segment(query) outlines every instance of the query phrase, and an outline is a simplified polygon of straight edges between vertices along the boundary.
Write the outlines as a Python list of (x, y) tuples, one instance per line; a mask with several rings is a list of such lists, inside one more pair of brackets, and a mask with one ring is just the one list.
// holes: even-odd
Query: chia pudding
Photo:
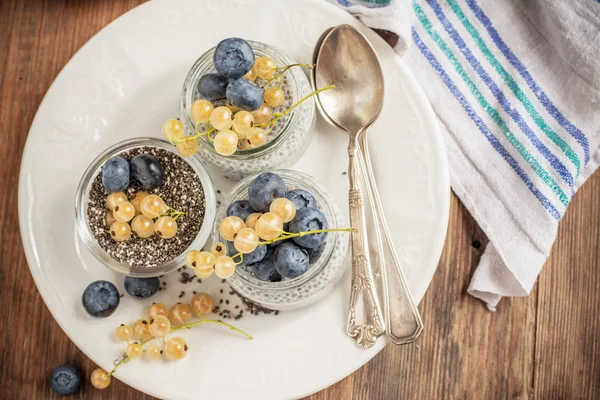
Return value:
[[(339, 281), (345, 269), (349, 245), (350, 235), (344, 232), (329, 232), (321, 255), (308, 269), (303, 275), (293, 279), (284, 279), (278, 282), (268, 282), (258, 279), (249, 269), (238, 267), (228, 281), (233, 291), (240, 296), (261, 307), (259, 311), (263, 309), (284, 311), (305, 307), (318, 301), (328, 294)], [(276, 170), (272, 172), (280, 176), (286, 184), (288, 191), (294, 189), (303, 189), (309, 191), (316, 199), (317, 207), (325, 216), (331, 228), (340, 228), (349, 226), (336, 202), (326, 188), (311, 177), (298, 171), (286, 170)], [(213, 241), (224, 242), (219, 229), (220, 223), (226, 216), (227, 209), (234, 201), (248, 199), (248, 189), (255, 176), (250, 176), (234, 187), (225, 198), (218, 210), (213, 230)]]
[[(140, 154), (150, 154), (157, 158), (165, 169), (165, 176), (164, 183), (158, 188), (146, 192), (159, 195), (167, 205), (185, 214), (177, 220), (178, 229), (175, 237), (168, 239), (162, 239), (155, 235), (149, 238), (141, 239), (134, 233), (129, 241), (119, 242), (112, 239), (105, 221), (107, 192), (102, 183), (101, 173), (97, 175), (92, 184), (89, 196), (89, 202), (87, 214), (93, 235), (102, 249), (119, 262), (128, 264), (133, 267), (155, 267), (178, 256), (188, 248), (194, 240), (200, 229), (204, 218), (205, 210), (204, 190), (199, 178), (188, 162), (177, 155), (166, 150), (150, 147), (139, 147), (117, 154), (129, 161), (134, 157)], [(142, 190), (133, 180), (125, 193), (129, 200), (133, 199), (138, 191)]]
[[(204, 137), (199, 140), (199, 156), (205, 161), (215, 166), (220, 170), (226, 173), (228, 178), (238, 180), (254, 173), (293, 165), (305, 151), (310, 142), (312, 129), (316, 119), (313, 99), (308, 99), (287, 115), (279, 119), (274, 125), (268, 136), (268, 142), (262, 146), (250, 149), (238, 148), (235, 154), (228, 156), (223, 156), (217, 153), (208, 139)], [(180, 117), (185, 126), (186, 134), (194, 134), (196, 127), (190, 116), (190, 108), (193, 102), (201, 98), (197, 88), (198, 82), (203, 75), (214, 72), (213, 60), (214, 48), (204, 53), (191, 68), (186, 78), (182, 89), (180, 103)], [(294, 104), (312, 92), (311, 86), (305, 73), (301, 67), (292, 67), (282, 75), (282, 89), (285, 94), (284, 103), (272, 111), (279, 112), (287, 110)], [(279, 68), (296, 63), (284, 53), (271, 46), (253, 41), (248, 41), (257, 57), (270, 56)], [(201, 132), (206, 131), (206, 126), (200, 124), (197, 131)], [(257, 78), (256, 83), (262, 86), (267, 81)], [(214, 106), (226, 104), (225, 102), (213, 101)], [(279, 85), (276, 80), (269, 85)]]

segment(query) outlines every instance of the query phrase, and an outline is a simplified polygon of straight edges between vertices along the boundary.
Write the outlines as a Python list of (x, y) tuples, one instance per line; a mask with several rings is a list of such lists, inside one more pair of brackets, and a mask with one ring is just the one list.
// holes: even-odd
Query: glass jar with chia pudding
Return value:
[[(217, 153), (207, 136), (200, 137), (198, 152), (203, 161), (210, 163), (226, 174), (231, 179), (239, 180), (248, 175), (262, 171), (291, 166), (296, 162), (308, 147), (316, 118), (314, 100), (310, 97), (286, 115), (278, 119), (269, 132), (267, 142), (260, 147), (252, 148), (239, 147), (235, 153), (229, 156), (224, 156)], [(181, 92), (180, 105), (180, 118), (188, 135), (193, 135), (196, 131), (196, 126), (190, 116), (190, 108), (194, 101), (201, 99), (198, 89), (199, 79), (206, 74), (215, 72), (213, 61), (214, 47), (205, 53), (197, 60), (188, 73)], [(312, 92), (308, 78), (301, 67), (293, 67), (282, 73), (281, 88), (286, 95), (282, 105), (272, 110), (276, 113), (285, 111)], [(253, 41), (248, 41), (257, 57), (267, 56), (272, 58), (277, 67), (284, 67), (296, 63), (283, 52), (269, 45)], [(267, 82), (259, 77), (254, 81), (261, 86)], [(225, 100), (212, 102), (215, 106), (227, 104)], [(208, 127), (204, 125), (198, 125), (198, 132), (205, 131)]]
[[(322, 252), (311, 260), (308, 269), (301, 275), (292, 279), (283, 278), (278, 281), (267, 281), (259, 279), (253, 270), (253, 265), (240, 264), (228, 281), (233, 289), (245, 298), (263, 307), (274, 310), (291, 310), (307, 306), (318, 301), (330, 293), (343, 275), (345, 269), (350, 237), (348, 232), (329, 232), (322, 246)], [(329, 228), (343, 228), (348, 226), (346, 220), (343, 216), (337, 203), (329, 192), (313, 178), (300, 172), (291, 170), (276, 170), (272, 172), (282, 178), (285, 183), (287, 192), (296, 189), (304, 189), (313, 195), (318, 210), (322, 212), (328, 222)], [(248, 192), (250, 185), (257, 175), (252, 175), (239, 182), (226, 196), (217, 211), (212, 238), (213, 242), (220, 242), (227, 243), (220, 234), (220, 223), (226, 217), (229, 206), (236, 201), (248, 199)]]
[[(216, 210), (215, 193), (211, 179), (198, 157), (182, 158), (170, 143), (150, 138), (137, 138), (118, 143), (104, 151), (88, 167), (84, 173), (77, 190), (75, 207), (76, 225), (79, 235), (91, 253), (106, 266), (117, 272), (137, 277), (150, 277), (163, 275), (185, 265), (185, 255), (189, 249), (202, 247), (210, 235)], [(140, 160), (150, 159), (162, 166), (162, 178), (159, 186), (148, 188), (136, 180), (132, 159), (140, 155)], [(127, 173), (131, 165), (132, 176), (120, 190), (108, 190), (103, 179), (103, 168), (107, 167), (107, 161), (117, 158), (127, 165)], [(115, 219), (116, 206), (110, 211), (108, 198), (110, 194), (122, 196), (126, 204), (136, 204), (134, 218)], [(162, 199), (165, 209), (158, 215), (149, 217), (139, 209), (144, 207), (142, 199), (152, 194)], [(171, 238), (161, 237), (161, 232), (158, 228), (159, 218), (169, 215), (175, 215), (176, 231)], [(128, 235), (123, 239), (115, 241), (113, 225), (114, 221), (126, 221), (120, 224)], [(147, 235), (138, 233), (134, 224), (138, 216), (146, 216), (147, 226)]]

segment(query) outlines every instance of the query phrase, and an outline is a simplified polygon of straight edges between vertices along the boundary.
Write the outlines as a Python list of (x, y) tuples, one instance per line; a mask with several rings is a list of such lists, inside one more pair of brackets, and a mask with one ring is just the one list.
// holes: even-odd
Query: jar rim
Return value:
[[(210, 236), (216, 212), (216, 197), (214, 187), (211, 179), (203, 164), (197, 156), (186, 158), (179, 156), (170, 143), (159, 139), (147, 137), (141, 137), (121, 141), (109, 147), (97, 156), (89, 165), (84, 172), (77, 188), (75, 200), (75, 220), (77, 233), (93, 256), (105, 266), (117, 272), (135, 277), (152, 277), (162, 275), (174, 271), (185, 263), (185, 255), (190, 249), (203, 247)], [(205, 206), (205, 213), (200, 229), (191, 244), (180, 254), (172, 259), (154, 267), (137, 267), (120, 262), (109, 255), (99, 244), (92, 232), (87, 215), (89, 189), (100, 172), (102, 167), (108, 158), (132, 149), (142, 147), (153, 147), (166, 150), (180, 157), (190, 165), (200, 180), (204, 192)]]

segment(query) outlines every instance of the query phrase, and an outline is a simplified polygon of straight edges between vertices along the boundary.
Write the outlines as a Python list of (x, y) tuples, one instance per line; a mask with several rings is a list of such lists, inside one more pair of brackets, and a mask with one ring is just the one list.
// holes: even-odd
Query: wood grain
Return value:
[[(485, 236), (457, 198), (453, 195), (448, 236), (438, 269), (420, 308), (426, 328), (418, 344), (402, 347), (389, 346), (364, 367), (335, 385), (308, 398), (312, 400), (345, 399), (589, 399), (600, 398), (600, 283), (600, 176), (597, 172), (575, 197), (563, 221), (551, 256), (530, 296), (526, 298), (503, 299), (496, 313), (491, 313), (478, 301), (466, 295), (468, 282), (486, 243)], [(0, 397), (8, 399), (58, 399), (49, 388), (48, 377), (55, 367), (66, 362), (82, 366), (88, 376), (95, 366), (72, 343), (52, 318), (37, 290), (27, 267), (18, 229), (17, 191), (20, 160), (29, 127), (46, 91), (63, 66), (88, 39), (115, 18), (142, 2), (138, 0), (109, 1), (3, 0), (0, 4), (0, 179), (3, 189), (0, 193), (0, 305), (4, 311), (0, 325)], [(144, 399), (149, 397), (117, 381), (106, 391), (95, 390), (87, 383), (75, 399)]]

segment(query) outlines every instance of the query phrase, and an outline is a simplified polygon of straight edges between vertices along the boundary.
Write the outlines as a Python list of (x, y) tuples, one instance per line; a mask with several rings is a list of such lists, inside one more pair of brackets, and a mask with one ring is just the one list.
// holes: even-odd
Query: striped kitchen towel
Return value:
[[(502, 296), (524, 296), (529, 294), (556, 238), (558, 224), (576, 191), (600, 164), (600, 4), (594, 0), (563, 1), (559, 0), (392, 0), (387, 7), (349, 6), (346, 0), (331, 0), (347, 8), (369, 26), (392, 30), (402, 37), (404, 45), (400, 48), (434, 108), (444, 135), (449, 162), (452, 187), (491, 240), (471, 281), (469, 293), (485, 301), (492, 311)], [(403, 27), (388, 20), (393, 15)]]

